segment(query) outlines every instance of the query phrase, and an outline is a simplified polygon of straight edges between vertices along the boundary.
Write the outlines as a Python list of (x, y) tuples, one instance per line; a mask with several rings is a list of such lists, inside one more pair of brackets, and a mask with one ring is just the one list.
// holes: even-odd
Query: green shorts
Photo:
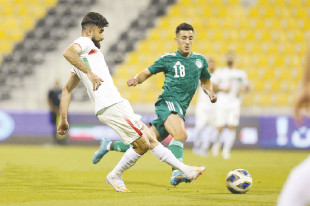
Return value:
[(155, 104), (155, 113), (157, 114), (158, 118), (152, 121), (150, 124), (155, 126), (155, 127), (159, 133), (159, 134), (163, 140), (168, 136), (169, 136), (169, 134), (166, 130), (164, 126), (164, 123), (170, 114), (173, 113), (177, 114), (182, 118), (184, 119), (184, 113), (182, 108), (178, 102), (176, 101), (167, 101), (162, 99), (162, 100), (157, 101)]

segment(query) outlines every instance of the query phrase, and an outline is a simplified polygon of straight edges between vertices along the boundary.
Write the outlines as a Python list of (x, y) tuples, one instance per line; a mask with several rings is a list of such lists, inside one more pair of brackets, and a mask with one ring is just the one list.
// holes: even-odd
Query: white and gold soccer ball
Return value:
[(226, 178), (226, 185), (228, 189), (231, 193), (238, 194), (246, 193), (251, 187), (252, 185), (252, 178), (250, 174), (247, 170), (243, 169), (234, 169), (229, 172)]

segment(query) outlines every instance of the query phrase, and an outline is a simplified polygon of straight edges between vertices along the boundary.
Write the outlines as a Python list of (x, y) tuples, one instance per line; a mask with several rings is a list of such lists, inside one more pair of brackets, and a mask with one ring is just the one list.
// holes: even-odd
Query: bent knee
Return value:
[(177, 140), (185, 142), (187, 140), (187, 136), (188, 137), (186, 132), (178, 132), (177, 134), (173, 135), (172, 135), (175, 140)]
[(150, 143), (149, 142), (144, 144), (141, 146), (141, 152), (145, 153), (149, 150), (150, 146)]
[(148, 151), (150, 147), (150, 143), (148, 142), (143, 142), (141, 145), (140, 143), (136, 149), (139, 150), (139, 154), (143, 154), (147, 152)]

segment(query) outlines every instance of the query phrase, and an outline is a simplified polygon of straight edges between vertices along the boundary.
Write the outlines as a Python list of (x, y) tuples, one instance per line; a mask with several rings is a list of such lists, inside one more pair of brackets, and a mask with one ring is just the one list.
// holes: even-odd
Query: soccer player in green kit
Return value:
[[(192, 26), (186, 23), (181, 23), (176, 29), (176, 35), (175, 40), (178, 46), (178, 51), (171, 53), (167, 53), (161, 57), (152, 65), (126, 82), (128, 86), (135, 86), (142, 83), (147, 79), (153, 75), (160, 72), (164, 72), (165, 76), (165, 81), (163, 87), (163, 92), (159, 97), (155, 105), (155, 111), (158, 117), (158, 118), (151, 122), (151, 130), (155, 133), (158, 140), (161, 141), (167, 137), (170, 134), (173, 138), (169, 145), (169, 148), (174, 155), (181, 161), (183, 161), (183, 147), (187, 137), (184, 120), (187, 109), (197, 88), (200, 79), (202, 89), (209, 97), (212, 103), (216, 102), (217, 98), (213, 91), (211, 82), (210, 80), (211, 76), (208, 71), (208, 65), (206, 59), (201, 55), (191, 51), (194, 38), (194, 30)], [(120, 141), (112, 142), (107, 138), (104, 138), (101, 143), (101, 148), (94, 154), (93, 161), (94, 164), (98, 163), (103, 156), (110, 150), (122, 151), (123, 152), (127, 150), (129, 146)], [(173, 168), (172, 176), (170, 182), (171, 184), (175, 186), (182, 182), (189, 182), (182, 173), (182, 172)]]

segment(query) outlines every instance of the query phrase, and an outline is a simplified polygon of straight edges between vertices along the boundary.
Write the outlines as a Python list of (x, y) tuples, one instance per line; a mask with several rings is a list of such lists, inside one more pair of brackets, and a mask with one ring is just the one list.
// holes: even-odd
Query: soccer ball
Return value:
[(251, 187), (252, 185), (252, 178), (248, 171), (244, 169), (234, 169), (229, 172), (226, 178), (226, 185), (228, 189), (231, 193), (238, 194), (246, 193)]

